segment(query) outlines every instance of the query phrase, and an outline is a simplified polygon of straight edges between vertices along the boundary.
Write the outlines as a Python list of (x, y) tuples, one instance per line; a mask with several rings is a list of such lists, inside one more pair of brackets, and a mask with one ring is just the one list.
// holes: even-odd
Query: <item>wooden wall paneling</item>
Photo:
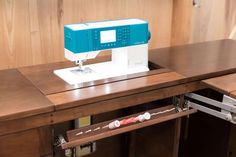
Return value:
[(220, 39), (229, 38), (230, 34), (233, 30), (236, 24), (236, 11), (235, 7), (236, 5), (236, 1), (234, 0), (229, 0), (225, 1), (221, 0), (220, 1), (210, 0), (205, 1), (203, 0), (199, 0), (200, 4), (200, 7), (193, 7), (193, 13), (190, 40), (191, 43), (196, 42), (200, 42), (212, 40), (216, 40)]
[(227, 24), (226, 11), (227, 13), (226, 6), (227, 1), (219, 0), (221, 1), (210, 0), (204, 1), (206, 0), (200, 0), (200, 7), (193, 7), (192, 27), (190, 32), (191, 32), (190, 42), (199, 42), (213, 40), (221, 39), (226, 38), (226, 32), (230, 32), (227, 29)]
[(172, 11), (173, 1), (171, 0), (164, 0), (166, 1), (160, 0), (146, 0), (145, 2), (142, 0), (126, 0), (125, 11), (125, 13), (127, 18), (141, 18), (145, 19), (149, 22), (149, 26), (152, 37), (149, 44), (150, 48), (151, 49), (161, 47), (165, 47), (170, 46), (171, 25), (172, 15)]
[(31, 44), (30, 42), (31, 49), (33, 53), (34, 54), (32, 58), (32, 62), (36, 64), (39, 63), (41, 63), (43, 59), (43, 54), (40, 53), (43, 53), (41, 46), (41, 39), (39, 25), (38, 11), (37, 6), (37, 0), (30, 0), (29, 3), (29, 19), (30, 29), (29, 27), (30, 32)]
[[(228, 0), (224, 2), (226, 3), (225, 9), (225, 13), (226, 25), (227, 30), (226, 35), (230, 35), (230, 34), (235, 26), (236, 26), (236, 8), (235, 10), (236, 5), (236, 1), (234, 0)], [(235, 37), (234, 39), (236, 39)]]
[(60, 35), (62, 31), (60, 10), (61, 6), (61, 1), (57, 0), (25, 0), (21, 1), (11, 0), (0, 0), (2, 17), (0, 20), (2, 24), (1, 34), (1, 38), (0, 49), (1, 47), (0, 69), (22, 66), (27, 65), (37, 64), (63, 60), (63, 44), (62, 39)]
[[(16, 38), (15, 34), (15, 30), (14, 28), (15, 24), (13, 21), (15, 15), (13, 10), (18, 10), (19, 14), (18, 15), (20, 16), (20, 6), (18, 5), (19, 7), (16, 7), (14, 3), (11, 1), (1, 1), (1, 6), (0, 4), (1, 9), (0, 10), (2, 14), (1, 16), (1, 20), (2, 24), (0, 30), (1, 28), (1, 34), (3, 41), (2, 39), (3, 44), (0, 44), (4, 47), (2, 48), (1, 49), (1, 60), (4, 60), (0, 62), (1, 67), (9, 67), (9, 64), (15, 64), (15, 59), (14, 61), (15, 54), (12, 54), (11, 51), (13, 51), (14, 47), (14, 45), (13, 43), (15, 38)], [(22, 35), (22, 40), (19, 42), (23, 42), (24, 41), (23, 38), (24, 38)], [(24, 4), (24, 1), (22, 1), (22, 4)], [(22, 21), (24, 20), (23, 18)], [(20, 30), (20, 27), (19, 28)]]
[(99, 3), (95, 0), (24, 0), (20, 1), (16, 0), (0, 0), (0, 59), (0, 69), (59, 61), (64, 60), (63, 53), (63, 24), (76, 23), (88, 21), (95, 21), (111, 19), (128, 18), (142, 18), (149, 21), (152, 38), (150, 42), (150, 48), (166, 47), (170, 45), (170, 41), (174, 45), (182, 44), (190, 42), (200, 42), (208, 40), (213, 40), (227, 38), (232, 30), (236, 23), (236, 9), (234, 9), (236, 4), (235, 0), (219, 1), (210, 0), (206, 1), (200, 0), (200, 7), (192, 7), (192, 1), (186, 0), (133, 0), (100, 0)]
[(123, 0), (109, 0), (111, 1), (104, 0), (100, 0), (99, 2), (95, 0), (79, 0), (81, 1), (75, 0), (66, 0), (68, 1), (64, 1), (64, 24), (73, 23), (99, 21), (104, 20), (122, 18), (124, 14), (123, 6), (125, 1)]
[(100, 0), (99, 2), (95, 0), (21, 0), (23, 1), (15, 0), (0, 0), (0, 57), (0, 69), (10, 68), (15, 67), (52, 62), (60, 61), (64, 60), (63, 28), (64, 24), (113, 19), (128, 18), (142, 18), (148, 20), (150, 24), (150, 29), (152, 33), (152, 38), (150, 42), (150, 48), (165, 47), (170, 45), (170, 37), (172, 9), (172, 0), (145, 0), (147, 1), (139, 0)]
[(150, 48), (153, 48), (169, 46), (170, 42), (171, 19), (172, 13), (172, 0), (168, 0), (164, 1), (160, 0), (149, 0), (145, 1), (139, 0), (112, 0), (108, 1), (106, 0), (102, 0), (98, 3), (94, 0), (83, 0), (79, 1), (73, 0), (64, 1), (64, 24), (72, 23), (76, 23), (88, 21), (97, 21), (111, 19), (111, 20), (115, 19), (128, 18), (142, 18), (149, 21), (150, 25), (150, 29), (152, 34), (152, 38), (150, 42)]
[[(104, 0), (100, 0), (99, 2), (95, 0), (79, 0), (81, 1), (75, 0), (67, 0), (69, 1), (64, 1), (63, 8), (63, 12), (64, 24), (78, 23), (83, 22), (90, 22), (107, 20), (111, 20), (124, 18), (124, 14), (125, 12), (123, 6), (124, 8), (124, 0), (108, 0), (110, 1)], [(99, 54), (99, 56), (104, 55), (110, 54), (110, 52), (104, 52)]]
[[(3, 20), (0, 20), (0, 47), (2, 50), (0, 53), (0, 57), (1, 62), (0, 65), (0, 69), (4, 69), (8, 68), (8, 62), (9, 62), (7, 54), (8, 54), (6, 48), (6, 40), (4, 38), (4, 25)], [(3, 1), (0, 1), (0, 19), (3, 19)], [(2, 59), (1, 58), (4, 58), (4, 60)]]
[(6, 18), (5, 13), (6, 15), (5, 11), (6, 12), (4, 1), (1, 0), (0, 3), (0, 50), (1, 48), (0, 57), (0, 69), (4, 69), (8, 68), (9, 61), (10, 61), (8, 56), (9, 54), (9, 50), (7, 49), (7, 45), (8, 41), (5, 36), (6, 36), (7, 32), (5, 32), (5, 26), (4, 21), (6, 24)]
[(189, 42), (191, 25), (192, 11), (192, 1), (190, 0), (173, 0), (173, 7), (172, 22), (171, 41), (171, 45), (181, 45), (185, 44)]
[(233, 29), (236, 28), (236, 8), (235, 10), (236, 2), (233, 0), (229, 0), (225, 1), (221, 0), (217, 1), (211, 0), (199, 0), (199, 6), (193, 8), (192, 1), (186, 0), (174, 0), (173, 3), (172, 29), (171, 40), (171, 45), (180, 45), (188, 43), (192, 43), (208, 41), (228, 38)]
[[(62, 10), (62, 5), (61, 7), (62, 2), (59, 0), (38, 0), (36, 1), (35, 2), (35, 9), (33, 7), (31, 10), (36, 13), (34, 18), (32, 18), (31, 25), (33, 25), (37, 28), (36, 31), (31, 32), (33, 37), (36, 35), (36, 38), (33, 38), (32, 42), (35, 43), (32, 45), (32, 49), (33, 53), (38, 51), (40, 56), (40, 59), (36, 59), (34, 64), (45, 63), (64, 60), (63, 47), (63, 39), (62, 34), (63, 30), (61, 8)], [(37, 45), (38, 43), (39, 50), (35, 46), (36, 43)], [(39, 20), (34, 20), (34, 19), (38, 19)], [(31, 14), (33, 13), (28, 13)]]
[(235, 7), (236, 5), (236, 1), (232, 0), (228, 0), (227, 2), (226, 0), (226, 14), (225, 16), (227, 24), (227, 31), (229, 32), (226, 32), (228, 36), (230, 39), (234, 39), (235, 41), (236, 37), (236, 11)]
[[(1, 61), (3, 60), (7, 60), (8, 62), (7, 61), (7, 67), (13, 67), (17, 65), (21, 66), (25, 64), (30, 64), (31, 62), (31, 57), (32, 55), (30, 47), (28, 46), (30, 42), (30, 37), (28, 29), (29, 18), (28, 11), (29, 10), (25, 9), (28, 4), (28, 0), (17, 1), (13, 1), (9, 0), (10, 1), (1, 1), (2, 18), (1, 19), (4, 23), (2, 28), (3, 30), (3, 34), (4, 46), (5, 47), (1, 48), (1, 53), (5, 53), (4, 58), (1, 58)], [(4, 61), (0, 63), (1, 67), (6, 65), (3, 65)]]

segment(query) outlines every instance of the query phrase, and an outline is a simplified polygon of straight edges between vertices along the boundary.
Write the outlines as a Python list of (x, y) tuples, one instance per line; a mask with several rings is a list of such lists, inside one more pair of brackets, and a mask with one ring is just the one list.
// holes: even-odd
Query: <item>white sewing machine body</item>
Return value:
[(75, 84), (93, 81), (103, 79), (125, 75), (148, 71), (148, 41), (150, 37), (150, 34), (148, 30), (148, 23), (145, 21), (137, 19), (125, 19), (127, 20), (107, 21), (94, 23), (90, 23), (73, 25), (69, 25), (65, 26), (65, 56), (68, 60), (77, 62), (78, 61), (82, 62), (88, 59), (94, 59), (101, 51), (108, 50), (112, 50), (112, 54), (111, 61), (87, 65), (82, 66), (78, 67), (79, 66), (63, 69), (56, 70), (53, 72), (65, 81), (70, 84)]

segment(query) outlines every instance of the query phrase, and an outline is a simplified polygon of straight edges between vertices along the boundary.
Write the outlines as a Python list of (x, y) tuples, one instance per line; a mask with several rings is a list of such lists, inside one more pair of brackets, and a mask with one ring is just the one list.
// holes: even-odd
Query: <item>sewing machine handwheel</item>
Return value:
[(152, 32), (148, 31), (148, 42), (151, 38), (151, 33)]

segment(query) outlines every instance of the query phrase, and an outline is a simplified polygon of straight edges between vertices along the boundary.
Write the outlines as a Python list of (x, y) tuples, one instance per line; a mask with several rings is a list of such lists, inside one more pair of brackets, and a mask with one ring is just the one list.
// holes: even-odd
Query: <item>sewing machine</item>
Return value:
[[(113, 77), (130, 74), (148, 71), (148, 41), (150, 38), (150, 33), (148, 30), (148, 24), (146, 21), (138, 19), (123, 19), (125, 20), (106, 21), (90, 23), (86, 23), (66, 25), (64, 28), (65, 56), (69, 60), (74, 62), (79, 66), (63, 69), (56, 70), (53, 72), (65, 81), (70, 84), (74, 84), (86, 82)], [(88, 65), (83, 65), (83, 61), (84, 62), (89, 59), (94, 59), (100, 52), (106, 50), (112, 50), (112, 54), (111, 61)]]

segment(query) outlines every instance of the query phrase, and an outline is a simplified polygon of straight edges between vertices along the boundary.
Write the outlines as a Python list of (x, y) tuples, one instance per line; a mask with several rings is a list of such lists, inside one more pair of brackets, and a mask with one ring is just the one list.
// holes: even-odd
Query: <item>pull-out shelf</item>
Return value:
[(205, 80), (202, 81), (202, 83), (206, 86), (210, 88), (233, 98), (236, 99), (236, 73), (232, 74), (226, 75), (225, 76), (217, 77)]
[(119, 127), (114, 129), (109, 129), (108, 126), (111, 122), (114, 122), (114, 120), (104, 122), (77, 129), (73, 130), (67, 132), (67, 136), (68, 142), (61, 144), (62, 149), (65, 149), (73, 147), (80, 145), (97, 140), (104, 138), (109, 137), (127, 132), (138, 129), (142, 128), (156, 124), (174, 119), (189, 115), (196, 112), (196, 110), (187, 108), (182, 109), (178, 108), (178, 109), (173, 105), (167, 105), (169, 106), (162, 107), (157, 109), (149, 110), (145, 112), (135, 114), (117, 119), (119, 121), (121, 121), (125, 119), (129, 119), (133, 117), (137, 117), (147, 112), (151, 115), (150, 119), (142, 122), (135, 122), (125, 125)]

